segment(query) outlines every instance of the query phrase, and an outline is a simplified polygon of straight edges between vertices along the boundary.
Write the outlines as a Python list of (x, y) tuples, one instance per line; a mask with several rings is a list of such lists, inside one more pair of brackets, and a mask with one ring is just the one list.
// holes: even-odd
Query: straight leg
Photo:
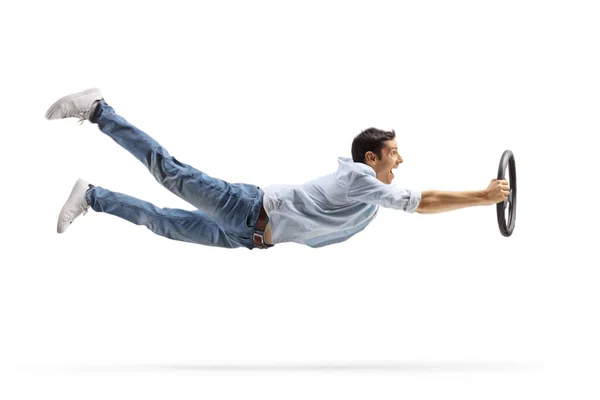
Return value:
[(111, 214), (138, 225), (142, 225), (157, 234), (170, 239), (210, 246), (229, 248), (245, 247), (252, 248), (251, 239), (242, 238), (227, 232), (223, 229), (207, 215), (199, 211), (190, 211), (166, 208), (160, 208), (148, 202), (124, 194), (111, 191), (95, 185), (85, 193), (86, 200), (95, 211)]
[(90, 121), (98, 124), (100, 130), (111, 138), (129, 152), (147, 167), (150, 172), (160, 184), (207, 215), (228, 231), (238, 235), (247, 236), (249, 231), (254, 227), (259, 214), (263, 192), (257, 186), (241, 183), (231, 184), (227, 182), (210, 176), (205, 173), (177, 160), (166, 151), (161, 145), (148, 135), (128, 122), (114, 111), (105, 101), (101, 100), (96, 108), (94, 115), (90, 117)]

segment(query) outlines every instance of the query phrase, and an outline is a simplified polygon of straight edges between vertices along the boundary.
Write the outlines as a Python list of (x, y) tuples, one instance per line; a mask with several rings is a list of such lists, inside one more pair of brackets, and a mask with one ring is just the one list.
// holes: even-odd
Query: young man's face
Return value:
[(378, 179), (385, 184), (391, 184), (394, 177), (392, 170), (397, 168), (399, 164), (403, 162), (403, 160), (398, 151), (396, 140), (392, 139), (384, 142), (384, 146), (382, 150), (382, 157), (378, 161), (376, 153), (370, 152), (366, 152), (366, 163), (372, 167), (375, 170), (377, 179)]

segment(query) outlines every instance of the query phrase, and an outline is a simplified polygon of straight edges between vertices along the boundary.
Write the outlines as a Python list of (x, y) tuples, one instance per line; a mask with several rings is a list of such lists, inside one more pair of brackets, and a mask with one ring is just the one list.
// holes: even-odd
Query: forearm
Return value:
[(426, 214), (446, 212), (472, 206), (493, 204), (488, 198), (485, 190), (477, 191), (436, 191), (431, 190), (427, 191), (423, 191), (420, 202), (415, 212)]

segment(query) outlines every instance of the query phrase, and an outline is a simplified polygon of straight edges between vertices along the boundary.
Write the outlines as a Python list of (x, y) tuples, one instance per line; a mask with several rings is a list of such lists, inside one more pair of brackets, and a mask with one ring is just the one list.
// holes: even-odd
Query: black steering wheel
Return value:
[(499, 166), (497, 179), (502, 180), (506, 179), (505, 172), (508, 166), (509, 196), (505, 201), (496, 204), (497, 210), (497, 218), (500, 231), (503, 236), (507, 237), (511, 236), (515, 226), (517, 195), (517, 182), (515, 161), (514, 154), (509, 150), (505, 150), (501, 158)]

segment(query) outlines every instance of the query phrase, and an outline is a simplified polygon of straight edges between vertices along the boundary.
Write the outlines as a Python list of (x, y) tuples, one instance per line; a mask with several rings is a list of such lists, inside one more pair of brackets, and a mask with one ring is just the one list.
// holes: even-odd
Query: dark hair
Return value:
[(382, 149), (384, 146), (384, 142), (390, 140), (395, 139), (396, 134), (395, 134), (394, 130), (388, 131), (380, 130), (372, 127), (363, 131), (355, 137), (352, 143), (351, 151), (352, 157), (354, 162), (358, 162), (366, 164), (365, 159), (365, 154), (370, 151), (376, 154), (379, 160), (382, 156)]

